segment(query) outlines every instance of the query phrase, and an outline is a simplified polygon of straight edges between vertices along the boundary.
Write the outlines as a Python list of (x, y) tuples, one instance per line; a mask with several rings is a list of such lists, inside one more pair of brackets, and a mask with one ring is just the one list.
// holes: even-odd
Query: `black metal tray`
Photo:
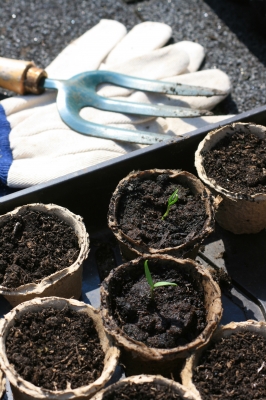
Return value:
[[(239, 121), (266, 124), (266, 106), (236, 116), (218, 124), (209, 125), (207, 129), (202, 128), (179, 137), (169, 142), (160, 143), (84, 170), (70, 174), (55, 180), (10, 194), (0, 198), (0, 213), (3, 214), (20, 205), (37, 202), (58, 204), (67, 208), (83, 217), (91, 240), (91, 250), (84, 269), (82, 293), (81, 300), (97, 308), (100, 304), (99, 287), (102, 280), (112, 268), (122, 263), (122, 258), (118, 247), (112, 234), (107, 226), (107, 212), (111, 195), (120, 179), (133, 170), (142, 170), (152, 168), (164, 168), (183, 169), (195, 174), (194, 161), (194, 154), (198, 144), (209, 131), (225, 124)], [(223, 305), (224, 311), (222, 320), (223, 324), (233, 321), (242, 321), (247, 319), (266, 320), (266, 295), (264, 289), (266, 282), (266, 231), (253, 235), (235, 235), (224, 230), (217, 225), (215, 231), (208, 239), (199, 253), (197, 260), (208, 268), (223, 268), (232, 276), (233, 287), (223, 293)], [(0, 296), (0, 312), (2, 316), (10, 310), (10, 306), (5, 299)], [(12, 395), (8, 387), (5, 399), (12, 400)], [(119, 379), (119, 369), (114, 379)]]

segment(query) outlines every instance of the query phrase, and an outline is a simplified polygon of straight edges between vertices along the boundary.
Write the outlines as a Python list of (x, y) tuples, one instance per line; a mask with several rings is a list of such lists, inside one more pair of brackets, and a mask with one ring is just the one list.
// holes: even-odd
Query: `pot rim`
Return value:
[(237, 122), (235, 123), (229, 124), (209, 132), (205, 137), (199, 144), (195, 154), (195, 166), (197, 170), (199, 177), (207, 186), (211, 188), (217, 192), (221, 195), (229, 198), (234, 201), (240, 200), (256, 202), (266, 201), (266, 193), (257, 193), (252, 195), (246, 194), (239, 192), (233, 192), (226, 189), (220, 186), (216, 181), (216, 180), (207, 176), (205, 169), (203, 165), (204, 155), (203, 157), (202, 152), (210, 149), (220, 141), (224, 137), (228, 134), (233, 134), (234, 129), (240, 128), (248, 130), (252, 130), (252, 133), (260, 137), (265, 137), (266, 133), (266, 127), (257, 124), (251, 123), (245, 123)]
[(213, 298), (211, 304), (212, 310), (204, 329), (195, 339), (186, 345), (168, 349), (164, 349), (149, 347), (142, 342), (130, 338), (118, 325), (113, 317), (109, 312), (109, 307), (108, 302), (109, 296), (107, 287), (114, 273), (114, 269), (102, 283), (101, 290), (101, 312), (105, 330), (114, 337), (118, 345), (136, 353), (141, 357), (146, 359), (157, 360), (182, 358), (183, 357), (188, 356), (198, 348), (202, 347), (207, 342), (208, 342), (212, 334), (217, 327), (222, 315), (222, 311), (221, 292), (218, 284), (213, 279), (208, 271), (203, 267), (201, 265), (190, 259), (180, 259), (164, 254), (153, 255), (147, 254), (142, 257), (137, 258), (119, 266), (115, 270), (116, 272), (122, 269), (133, 266), (142, 262), (143, 265), (144, 260), (157, 259), (173, 261), (184, 268), (188, 265), (192, 265), (192, 268), (195, 269), (196, 273), (202, 276), (202, 282), (208, 282), (212, 289), (210, 292)]
[(91, 400), (102, 400), (104, 394), (110, 393), (117, 388), (122, 386), (130, 382), (134, 384), (142, 384), (146, 383), (155, 382), (164, 386), (170, 386), (174, 388), (176, 393), (180, 395), (183, 399), (190, 400), (196, 400), (195, 395), (181, 384), (170, 379), (165, 378), (160, 375), (154, 375), (142, 374), (128, 377), (121, 380), (111, 385), (105, 389), (97, 393)]
[[(20, 304), (14, 308), (0, 320), (0, 364), (11, 384), (24, 394), (40, 399), (69, 400), (86, 396), (92, 396), (103, 387), (111, 377), (119, 360), (120, 353), (119, 349), (115, 346), (111, 337), (105, 334), (99, 310), (87, 304), (77, 300), (54, 297), (43, 297), (30, 300)], [(22, 315), (29, 310), (34, 311), (45, 308), (52, 307), (60, 309), (67, 305), (73, 310), (79, 312), (85, 312), (93, 319), (95, 328), (97, 331), (102, 347), (105, 352), (105, 359), (103, 371), (98, 379), (90, 384), (74, 389), (57, 390), (53, 391), (39, 387), (22, 378), (9, 362), (5, 350), (5, 340), (9, 330), (13, 326), (14, 318)]]
[[(148, 169), (150, 170), (137, 171), (133, 171), (130, 173), (119, 182), (111, 198), (109, 207), (108, 218), (108, 227), (112, 230), (118, 241), (126, 242), (125, 244), (133, 250), (140, 256), (146, 253), (155, 254), (165, 254), (171, 250), (182, 251), (182, 249), (186, 250), (189, 246), (193, 246), (208, 235), (213, 231), (211, 201), (210, 202), (211, 194), (208, 188), (206, 188), (198, 178), (192, 174), (186, 171), (167, 169)], [(157, 175), (165, 173), (169, 175), (171, 180), (180, 177), (178, 176), (184, 177), (194, 185), (196, 191), (204, 197), (205, 207), (206, 219), (200, 232), (188, 242), (174, 247), (168, 247), (161, 249), (156, 249), (143, 244), (139, 244), (125, 234), (119, 226), (117, 218), (117, 212), (121, 195), (119, 192), (121, 187), (126, 182), (137, 177), (142, 177), (147, 178), (152, 175)]]
[(6, 379), (4, 375), (2, 370), (0, 370), (0, 399), (2, 399), (4, 393), (6, 388)]
[(60, 218), (64, 215), (66, 219), (65, 220), (70, 226), (69, 221), (75, 230), (75, 233), (78, 237), (80, 250), (77, 259), (72, 265), (45, 277), (38, 283), (30, 283), (14, 288), (10, 288), (0, 285), (0, 294), (9, 296), (31, 294), (41, 295), (44, 290), (48, 287), (54, 284), (67, 275), (72, 274), (79, 268), (87, 257), (89, 252), (89, 236), (84, 225), (82, 217), (73, 213), (65, 208), (55, 204), (32, 203), (25, 205), (16, 208), (12, 211), (0, 216), (0, 221), (10, 215), (11, 216), (18, 214), (25, 209), (31, 209), (41, 211), (55, 215)]

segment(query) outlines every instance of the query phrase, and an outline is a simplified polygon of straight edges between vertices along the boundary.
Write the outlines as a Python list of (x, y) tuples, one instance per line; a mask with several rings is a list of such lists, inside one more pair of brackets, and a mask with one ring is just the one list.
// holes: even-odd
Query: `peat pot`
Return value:
[(206, 346), (198, 350), (187, 360), (184, 368), (181, 374), (183, 385), (193, 392), (197, 400), (230, 399), (248, 400), (253, 399), (262, 399), (266, 398), (266, 365), (265, 361), (266, 337), (266, 323), (249, 320), (244, 322), (232, 322), (227, 325), (218, 328), (211, 340)]
[[(202, 346), (208, 341), (219, 322), (222, 314), (221, 295), (219, 287), (205, 269), (194, 261), (189, 259), (177, 259), (168, 255), (148, 255), (144, 257), (135, 259), (112, 270), (108, 277), (103, 281), (101, 289), (101, 309), (103, 321), (107, 333), (112, 336), (122, 352), (122, 360), (127, 376), (142, 374), (159, 374), (169, 378), (173, 376), (178, 379), (180, 371), (186, 358), (194, 351)], [(178, 284), (175, 286), (156, 287), (152, 292), (144, 273), (144, 264), (146, 260), (154, 283), (165, 281)]]
[[(36, 203), (20, 207), (0, 217), (1, 242), (0, 271), (1, 282), (0, 292), (9, 302), (14, 307), (22, 302), (38, 297), (55, 296), (67, 298), (79, 298), (81, 294), (83, 261), (87, 258), (89, 249), (89, 241), (85, 226), (80, 216), (74, 214), (67, 209), (54, 204), (40, 204)], [(29, 279), (29, 275), (33, 280)]]
[(0, 372), (0, 399), (3, 399), (4, 397), (5, 389), (6, 385), (6, 381), (3, 373), (1, 369)]
[[(39, 298), (20, 304), (8, 313), (0, 322), (0, 359), (1, 367), (10, 383), (13, 395), (15, 400), (51, 399), (58, 400), (82, 400), (89, 399), (107, 383), (113, 374), (118, 362), (120, 352), (113, 344), (113, 340), (105, 334), (99, 311), (84, 303), (76, 300), (53, 297)], [(86, 384), (76, 387), (75, 378), (82, 382), (84, 377)], [(42, 387), (46, 385), (53, 388)], [(60, 385), (66, 387), (61, 389)]]
[(213, 193), (215, 197), (215, 219), (223, 228), (236, 234), (255, 233), (259, 232), (266, 227), (266, 191), (265, 187), (266, 179), (266, 127), (249, 123), (235, 123), (230, 125), (227, 125), (209, 133), (199, 145), (195, 155), (195, 164), (199, 177), (209, 188)]
[[(213, 221), (209, 190), (193, 175), (185, 171), (152, 169), (144, 171), (133, 172), (120, 181), (111, 199), (109, 208), (108, 221), (109, 226), (119, 243), (121, 251), (125, 259), (129, 260), (147, 254), (167, 254), (182, 258), (195, 258), (201, 243), (213, 230)], [(177, 189), (178, 200), (170, 208), (168, 216), (163, 217), (167, 209), (168, 201), (171, 196)]]
[[(91, 400), (118, 400), (122, 399), (130, 393), (130, 397), (127, 398), (139, 400), (140, 398), (144, 400), (174, 400), (172, 399), (180, 400), (184, 399), (189, 400), (195, 400), (194, 395), (187, 389), (180, 384), (174, 381), (158, 375), (139, 375), (123, 379), (101, 391), (94, 396)], [(135, 393), (137, 397), (133, 397)]]

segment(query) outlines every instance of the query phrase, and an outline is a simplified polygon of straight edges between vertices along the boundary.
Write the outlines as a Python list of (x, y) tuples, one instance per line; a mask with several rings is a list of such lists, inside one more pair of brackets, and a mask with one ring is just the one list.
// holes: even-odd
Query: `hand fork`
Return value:
[(90, 122), (80, 117), (80, 110), (85, 107), (92, 107), (106, 111), (161, 117), (198, 117), (213, 114), (206, 110), (199, 110), (181, 107), (141, 103), (137, 103), (109, 98), (98, 95), (96, 91), (98, 86), (103, 83), (107, 83), (136, 90), (174, 95), (191, 96), (223, 96), (227, 94), (218, 90), (175, 83), (138, 78), (104, 70), (83, 72), (67, 80), (56, 80), (48, 78), (44, 70), (36, 67), (34, 63), (25, 61), (0, 58), (0, 87), (22, 94), (31, 93), (37, 94), (41, 93), (46, 89), (57, 89), (57, 107), (62, 120), (72, 129), (82, 134), (107, 139), (144, 144), (152, 144), (166, 140), (173, 140), (174, 136), (150, 132), (129, 130)]

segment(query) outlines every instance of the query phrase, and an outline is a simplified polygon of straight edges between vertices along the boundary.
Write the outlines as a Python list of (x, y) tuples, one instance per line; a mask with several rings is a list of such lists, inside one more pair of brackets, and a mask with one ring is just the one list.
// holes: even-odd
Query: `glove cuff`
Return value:
[(7, 178), (9, 170), (13, 160), (11, 148), (10, 147), (9, 136), (11, 129), (10, 124), (6, 117), (6, 115), (4, 109), (0, 103), (0, 181), (6, 185), (7, 183)]

